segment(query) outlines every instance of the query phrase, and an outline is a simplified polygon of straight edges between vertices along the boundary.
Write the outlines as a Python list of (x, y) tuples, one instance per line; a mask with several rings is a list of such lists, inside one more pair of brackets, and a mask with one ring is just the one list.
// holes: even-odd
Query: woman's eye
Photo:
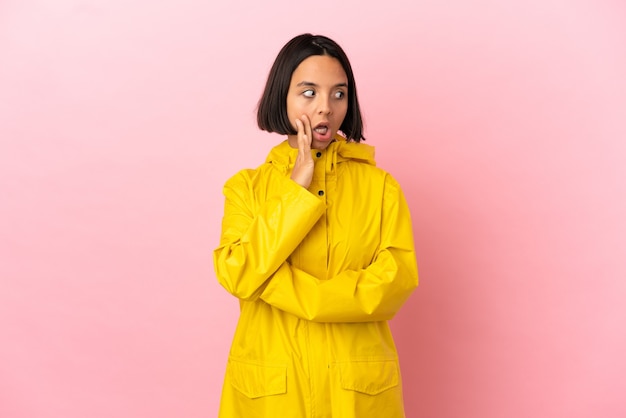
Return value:
[(345, 95), (346, 94), (342, 91), (337, 91), (335, 94), (335, 98), (340, 99), (344, 97)]
[(303, 95), (307, 97), (311, 97), (315, 96), (315, 92), (312, 90), (305, 90), (303, 93)]

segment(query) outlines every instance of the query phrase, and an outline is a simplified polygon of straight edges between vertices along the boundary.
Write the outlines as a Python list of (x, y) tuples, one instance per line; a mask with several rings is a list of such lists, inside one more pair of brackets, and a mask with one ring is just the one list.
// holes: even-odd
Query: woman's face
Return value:
[[(303, 60), (293, 73), (287, 95), (287, 115), (295, 131), (296, 129), (295, 120), (306, 114), (310, 122), (312, 134), (311, 148), (323, 150), (328, 146), (339, 129), (346, 115), (348, 107), (348, 82), (346, 74), (340, 62), (334, 57), (314, 55)], [(297, 135), (289, 135), (288, 139), (291, 146), (297, 148)]]

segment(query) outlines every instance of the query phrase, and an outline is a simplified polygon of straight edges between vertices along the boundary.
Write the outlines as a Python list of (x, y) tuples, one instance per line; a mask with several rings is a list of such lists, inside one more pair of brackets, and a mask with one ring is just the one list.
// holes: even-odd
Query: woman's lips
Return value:
[(328, 129), (328, 127), (324, 126), (319, 127), (315, 128), (315, 131), (321, 134), (325, 134)]
[(331, 137), (331, 131), (329, 127), (327, 125), (323, 124), (319, 124), (313, 129), (314, 139), (322, 141), (328, 141)]

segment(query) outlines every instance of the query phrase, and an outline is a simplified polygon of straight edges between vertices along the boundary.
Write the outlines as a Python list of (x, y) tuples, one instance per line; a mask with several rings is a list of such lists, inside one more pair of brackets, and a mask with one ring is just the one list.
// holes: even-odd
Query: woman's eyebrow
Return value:
[[(319, 86), (315, 83), (307, 81), (302, 81), (297, 84), (297, 87), (306, 86), (318, 87)], [(348, 84), (344, 82), (334, 85), (333, 87), (348, 87)]]

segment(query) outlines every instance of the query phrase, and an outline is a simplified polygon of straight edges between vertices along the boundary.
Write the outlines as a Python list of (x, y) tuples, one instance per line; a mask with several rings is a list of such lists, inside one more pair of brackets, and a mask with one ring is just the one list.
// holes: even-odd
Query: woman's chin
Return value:
[(311, 145), (311, 148), (314, 149), (322, 150), (328, 147), (329, 144), (333, 141), (334, 137), (333, 133), (329, 129), (328, 132), (322, 135), (316, 132), (313, 132), (313, 137)]

